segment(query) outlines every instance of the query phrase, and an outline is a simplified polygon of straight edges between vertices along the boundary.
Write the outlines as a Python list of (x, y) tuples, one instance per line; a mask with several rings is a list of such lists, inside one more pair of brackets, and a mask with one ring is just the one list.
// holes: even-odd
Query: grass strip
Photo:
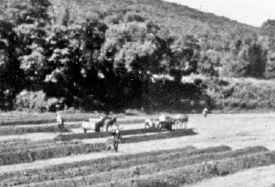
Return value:
[[(192, 130), (194, 129), (188, 129), (181, 131), (161, 132), (158, 129), (152, 128), (148, 128), (150, 129), (139, 129), (123, 130), (121, 131), (122, 135), (123, 136), (128, 135), (132, 135), (148, 133), (160, 132), (161, 133), (156, 134), (140, 136), (123, 138), (122, 143), (130, 143), (158, 139), (164, 139), (174, 137), (185, 136), (192, 135), (196, 135), (196, 133)], [(66, 141), (76, 139), (90, 139), (97, 138), (110, 137), (112, 133), (106, 132), (101, 132), (97, 133), (88, 133), (84, 134), (84, 133), (65, 134), (61, 134), (56, 137), (55, 140), (60, 141)]]
[(22, 151), (26, 150), (30, 150), (42, 148), (44, 149), (50, 147), (52, 147), (57, 146), (55, 147), (66, 145), (74, 145), (79, 144), (82, 142), (74, 141), (69, 141), (57, 142), (52, 140), (38, 141), (34, 141), (28, 140), (30, 141), (25, 141), (8, 144), (5, 146), (0, 146), (0, 153), (11, 152)]
[(109, 183), (104, 183), (96, 186), (99, 187), (106, 187), (110, 186), (115, 187), (124, 187), (128, 186), (143, 187), (178, 187), (182, 185), (195, 183), (201, 181), (201, 180), (219, 176), (223, 176), (235, 173), (242, 170), (257, 167), (263, 166), (267, 166), (275, 163), (275, 152), (262, 152), (259, 153), (244, 155), (232, 158), (224, 158), (220, 160), (204, 162), (192, 165), (185, 166), (156, 173), (142, 176), (129, 178), (124, 180), (113, 181)]
[[(154, 158), (159, 158), (164, 155), (171, 154), (169, 155), (180, 153), (185, 153), (186, 155), (190, 155), (202, 153), (208, 151), (217, 151), (230, 150), (230, 148), (226, 146), (222, 146), (210, 148), (200, 150), (196, 150), (194, 147), (188, 146), (187, 147), (174, 149), (170, 150), (166, 150), (147, 152), (135, 154), (123, 155), (118, 156), (114, 156), (92, 160), (76, 162), (57, 165), (51, 166), (44, 168), (34, 169), (30, 169), (22, 171), (18, 171), (5, 173), (0, 174), (0, 180), (4, 185), (8, 179), (8, 182), (13, 181), (17, 184), (21, 184), (30, 181), (53, 180), (64, 176), (66, 172), (68, 177), (71, 174), (76, 175), (81, 174), (81, 168), (89, 167), (90, 171), (97, 172), (106, 171), (120, 167), (127, 167), (120, 164), (124, 162), (132, 163), (133, 159), (137, 161), (145, 159), (149, 157)], [(80, 168), (80, 170), (77, 169)], [(77, 172), (74, 171), (77, 170)]]
[(118, 180), (130, 178), (135, 176), (139, 176), (146, 175), (163, 171), (188, 165), (192, 165), (198, 163), (213, 160), (217, 160), (227, 158), (236, 157), (244, 155), (258, 153), (258, 152), (267, 151), (267, 149), (260, 147), (254, 147), (234, 151), (216, 152), (199, 154), (191, 156), (178, 155), (169, 159), (162, 159), (157, 162), (151, 162), (147, 160), (142, 164), (134, 165), (130, 165), (123, 169), (117, 169), (113, 171), (109, 171), (105, 172), (87, 175), (87, 173), (82, 173), (82, 176), (78, 177), (70, 177), (66, 179), (56, 180), (52, 180), (35, 183), (28, 185), (32, 187), (43, 186), (51, 187), (55, 186), (64, 187), (68, 187), (76, 185), (78, 186), (89, 185), (93, 185), (99, 183), (104, 183), (113, 181)]
[(88, 153), (93, 152), (97, 152), (102, 151), (106, 149), (106, 145), (103, 143), (97, 143), (93, 144), (87, 144), (67, 145), (63, 145), (57, 146), (53, 145), (52, 147), (41, 148), (26, 150), (21, 151), (11, 152), (0, 153), (0, 165), (4, 165), (20, 163), (31, 162), (37, 160), (41, 160), (45, 159), (62, 157), (72, 155)]

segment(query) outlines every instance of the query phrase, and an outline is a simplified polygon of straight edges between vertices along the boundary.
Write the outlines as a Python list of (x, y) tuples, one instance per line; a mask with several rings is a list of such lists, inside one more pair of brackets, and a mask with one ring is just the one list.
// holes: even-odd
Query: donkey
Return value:
[(96, 122), (95, 127), (95, 132), (108, 132), (110, 127), (113, 127), (113, 125), (117, 124), (117, 119), (114, 117), (104, 116), (103, 118), (102, 116), (98, 122)]

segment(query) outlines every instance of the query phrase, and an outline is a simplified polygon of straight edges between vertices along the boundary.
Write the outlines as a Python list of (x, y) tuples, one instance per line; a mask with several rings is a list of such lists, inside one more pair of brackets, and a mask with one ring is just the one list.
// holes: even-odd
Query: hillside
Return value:
[[(190, 83), (183, 83), (182, 78), (193, 74), (210, 78), (215, 77), (249, 77), (267, 79), (275, 77), (275, 53), (271, 50), (275, 49), (275, 42), (261, 33), (261, 28), (257, 28), (209, 13), (205, 13), (188, 7), (159, 0), (61, 0), (2, 0), (0, 10), (0, 83), (0, 100), (1, 108), (6, 109), (56, 110), (55, 106), (65, 106), (90, 110), (119, 110), (129, 108), (133, 108), (153, 110), (158, 109), (172, 109), (191, 110), (215, 103), (217, 98), (207, 91), (214, 83), (198, 79)], [(269, 24), (265, 27), (271, 31)], [(242, 93), (245, 89), (236, 91)]]
[[(221, 45), (226, 45), (231, 39), (235, 40), (249, 37), (258, 32), (258, 28), (237, 22), (225, 17), (217, 16), (213, 14), (204, 12), (185, 6), (160, 0), (119, 0), (115, 1), (109, 0), (78, 0), (72, 0), (64, 2), (56, 0), (51, 0), (54, 6), (64, 7), (71, 6), (74, 13), (76, 18), (80, 15), (85, 17), (90, 14), (96, 12), (103, 12), (101, 15), (107, 20), (115, 15), (125, 15), (134, 12), (143, 17), (149, 20), (153, 20), (153, 22), (169, 30), (176, 35), (193, 35), (197, 38), (202, 38), (205, 40), (220, 42), (221, 48), (225, 47)], [(219, 46), (215, 47), (219, 49)]]

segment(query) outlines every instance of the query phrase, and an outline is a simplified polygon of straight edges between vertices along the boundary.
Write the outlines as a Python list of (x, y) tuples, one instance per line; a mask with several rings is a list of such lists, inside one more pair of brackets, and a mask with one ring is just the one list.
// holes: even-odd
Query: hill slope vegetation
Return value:
[(120, 0), (116, 1), (106, 0), (82, 0), (78, 1), (38, 0), (23, 1), (15, 0), (9, 1), (5, 0), (1, 2), (0, 21), (0, 101), (2, 109), (29, 109), (43, 111), (47, 110), (54, 111), (59, 106), (66, 106), (87, 109), (120, 110), (126, 108), (143, 108), (149, 110), (167, 107), (188, 110), (205, 106), (213, 103), (207, 91), (208, 83), (199, 78), (187, 83), (182, 83), (182, 77), (192, 74), (213, 77), (223, 76), (238, 77), (272, 78), (274, 73), (272, 53), (273, 46), (269, 32), (261, 32), (269, 29), (272, 22), (268, 22), (260, 29), (208, 13), (203, 12), (183, 6), (158, 0)]

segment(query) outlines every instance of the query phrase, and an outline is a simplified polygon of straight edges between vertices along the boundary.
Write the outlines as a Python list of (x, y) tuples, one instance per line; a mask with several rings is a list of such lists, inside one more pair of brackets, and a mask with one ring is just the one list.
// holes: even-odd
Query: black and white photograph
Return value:
[(275, 0), (61, 0), (0, 0), (0, 187), (275, 187)]

